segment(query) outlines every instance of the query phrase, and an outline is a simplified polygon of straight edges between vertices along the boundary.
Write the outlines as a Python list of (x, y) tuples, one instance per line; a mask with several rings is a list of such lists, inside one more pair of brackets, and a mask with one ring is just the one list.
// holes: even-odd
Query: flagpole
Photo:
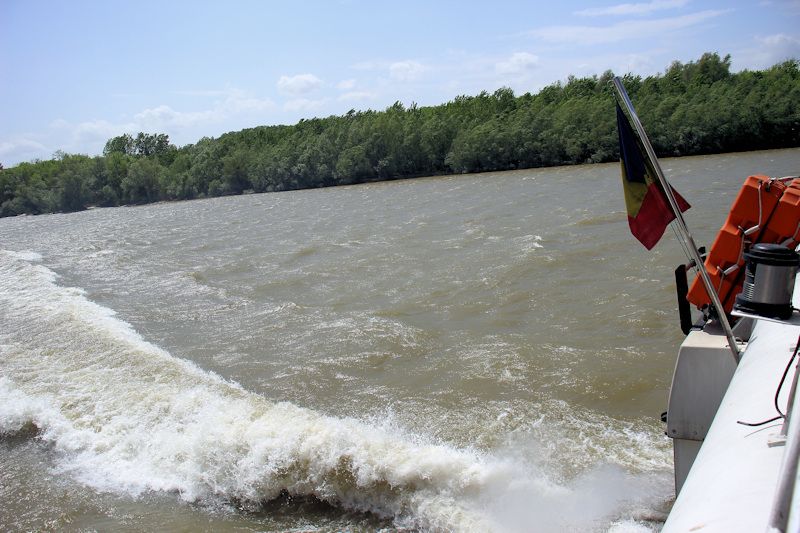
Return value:
[(615, 76), (613, 82), (617, 93), (627, 109), (639, 137), (675, 216), (675, 220), (680, 234), (686, 244), (692, 259), (695, 263), (699, 274), (713, 306), (717, 311), (718, 319), (727, 338), (733, 357), (738, 365), (740, 357), (738, 347), (722, 303), (709, 275), (705, 268), (697, 247), (683, 217), (671, 187), (663, 173), (654, 150), (636, 113), (620, 78)]

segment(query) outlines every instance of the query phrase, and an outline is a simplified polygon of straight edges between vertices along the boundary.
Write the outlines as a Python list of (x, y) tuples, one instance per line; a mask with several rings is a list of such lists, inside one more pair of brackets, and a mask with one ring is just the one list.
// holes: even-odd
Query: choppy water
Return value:
[[(671, 233), (649, 254), (628, 233), (616, 164), (427, 179), (0, 220), (0, 529), (337, 531), (342, 530), (541, 531), (646, 531), (659, 528), (672, 496), (670, 444), (660, 423), (680, 335), (674, 308), (672, 269), (684, 259)], [(800, 149), (663, 161), (668, 177), (694, 207), (686, 215), (699, 243), (710, 242), (742, 181), (749, 174), (787, 175), (800, 171)]]

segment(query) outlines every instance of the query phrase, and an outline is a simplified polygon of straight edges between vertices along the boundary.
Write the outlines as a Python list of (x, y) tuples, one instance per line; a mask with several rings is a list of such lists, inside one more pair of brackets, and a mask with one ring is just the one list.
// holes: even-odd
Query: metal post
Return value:
[(786, 437), (791, 418), (793, 414), (794, 399), (797, 391), (798, 383), (798, 378), (800, 378), (800, 362), (799, 360), (795, 367), (795, 371), (792, 384), (789, 395), (787, 405), (787, 411), (779, 435), (783, 437)]
[(798, 373), (800, 369), (800, 362), (795, 367), (795, 372), (789, 398), (786, 417), (780, 434), (786, 437), (784, 453), (778, 477), (778, 483), (769, 522), (768, 532), (779, 532), (798, 531), (788, 527), (790, 518), (795, 522), (798, 509), (792, 507), (792, 502), (798, 497), (795, 493), (800, 487), (796, 485), (798, 474), (798, 465), (800, 461), (800, 420), (794, 419), (795, 410), (800, 408), (800, 399), (797, 395)]
[(687, 227), (671, 188), (663, 173), (653, 148), (642, 126), (626, 91), (619, 77), (614, 77), (613, 82), (617, 93), (627, 109), (639, 137), (672, 209), (678, 229), (694, 261), (698, 268), (698, 272), (714, 307), (717, 311), (718, 318), (729, 343), (730, 348), (737, 365), (740, 357), (737, 344), (723, 306), (707, 272), (692, 236)]

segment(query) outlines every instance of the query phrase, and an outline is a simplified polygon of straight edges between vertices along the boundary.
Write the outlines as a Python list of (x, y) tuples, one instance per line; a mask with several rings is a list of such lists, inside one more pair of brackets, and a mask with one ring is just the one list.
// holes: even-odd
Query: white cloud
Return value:
[(106, 140), (119, 132), (119, 126), (105, 120), (96, 120), (79, 123), (73, 130), (73, 136), (77, 142), (99, 140)]
[(322, 86), (322, 81), (313, 74), (308, 73), (291, 76), (282, 75), (277, 82), (278, 89), (283, 93), (293, 95), (305, 94), (315, 90)]
[(0, 162), (9, 167), (23, 161), (39, 158), (47, 157), (53, 151), (41, 143), (25, 136), (21, 136), (8, 139), (0, 139)]
[(297, 98), (286, 102), (283, 107), (285, 111), (312, 111), (320, 109), (327, 101), (328, 99), (314, 100), (303, 98)]
[(260, 98), (249, 96), (244, 91), (234, 90), (229, 92), (228, 96), (222, 103), (220, 107), (224, 111), (226, 115), (248, 112), (266, 112), (271, 111), (276, 108), (276, 104), (270, 98)]
[(535, 55), (525, 52), (517, 52), (507, 59), (499, 62), (495, 64), (496, 73), (508, 75), (518, 75), (523, 74), (535, 68), (539, 65), (539, 58)]
[(618, 72), (627, 73), (631, 72), (649, 74), (655, 74), (659, 68), (662, 68), (666, 65), (656, 65), (653, 60), (652, 56), (633, 53), (635, 54), (627, 54), (623, 59), (619, 61), (618, 66), (614, 69)]
[(181, 90), (173, 91), (173, 94), (184, 96), (214, 97), (224, 96), (229, 94), (230, 90), (222, 89), (203, 89), (199, 90)]
[(589, 45), (617, 42), (629, 39), (647, 37), (696, 25), (726, 13), (726, 10), (708, 10), (682, 16), (648, 20), (628, 20), (606, 26), (551, 26), (534, 30), (529, 34), (547, 42)]
[(173, 141), (186, 136), (186, 141), (193, 141), (204, 133), (195, 130), (208, 131), (207, 126), (224, 124), (228, 128), (232, 123), (244, 128), (244, 123), (268, 122), (267, 114), (278, 109), (271, 99), (255, 97), (243, 91), (231, 88), (217, 91), (186, 91), (181, 94), (220, 96), (204, 110), (180, 111), (165, 103), (136, 112), (131, 120), (115, 122), (102, 119), (74, 123), (61, 119), (53, 120), (43, 134), (35, 136), (29, 135), (0, 139), (0, 161), (7, 166), (34, 158), (50, 158), (56, 148), (71, 153), (99, 154), (108, 139), (126, 133), (134, 134), (140, 131), (167, 133)]
[(797, 13), (800, 9), (800, 0), (779, 0), (775, 1), (771, 0), (763, 0), (758, 3), (759, 6), (764, 7), (773, 7), (781, 9), (789, 12), (790, 13)]
[(148, 130), (175, 127), (182, 128), (191, 127), (201, 123), (216, 122), (222, 119), (222, 111), (218, 108), (202, 111), (198, 111), (184, 112), (175, 110), (169, 106), (163, 104), (156, 107), (146, 109), (136, 114), (134, 118), (138, 124), (142, 125), (144, 129)]
[(356, 80), (354, 79), (346, 79), (348, 80), (343, 80), (338, 83), (336, 87), (340, 90), (351, 90), (355, 88), (356, 84)]
[(765, 45), (771, 47), (789, 50), (795, 52), (800, 44), (800, 39), (783, 34), (776, 34), (758, 39)]
[(59, 118), (54, 120), (49, 124), (50, 129), (51, 128), (55, 128), (54, 129), (70, 127), (70, 122), (69, 124), (66, 120)]
[(375, 93), (367, 91), (352, 91), (343, 94), (339, 96), (338, 101), (351, 101), (355, 102), (360, 101), (374, 100), (376, 97)]
[(678, 8), (687, 4), (689, 0), (652, 0), (651, 2), (645, 3), (628, 3), (605, 7), (584, 9), (574, 13), (577, 15), (590, 17), (608, 15), (642, 15), (661, 10)]
[(416, 61), (410, 60), (392, 63), (389, 68), (391, 78), (403, 82), (413, 81), (419, 78), (427, 69), (424, 65)]
[(355, 70), (373, 70), (381, 68), (385, 65), (379, 62), (369, 61), (364, 61), (351, 65), (350, 69), (351, 68)]
[(253, 97), (238, 89), (229, 89), (222, 92), (226, 98), (217, 101), (211, 108), (199, 111), (178, 111), (169, 106), (164, 104), (144, 110), (134, 116), (136, 124), (133, 129), (148, 130), (170, 128), (189, 128), (204, 124), (219, 123), (233, 116), (246, 113), (263, 113), (276, 109), (276, 104), (270, 99)]
[(115, 124), (109, 121), (101, 119), (72, 123), (62, 119), (57, 119), (50, 123), (50, 135), (59, 139), (58, 143), (50, 142), (60, 149), (70, 153), (76, 152), (83, 153), (97, 153), (109, 138), (119, 135), (124, 132), (142, 131), (139, 122)]
[(34, 159), (50, 159), (56, 150), (62, 150), (68, 153), (81, 153), (94, 155), (100, 153), (107, 140), (112, 137), (133, 129), (137, 124), (114, 124), (105, 120), (98, 120), (86, 121), (75, 124), (62, 119), (56, 119), (51, 122), (46, 130), (39, 134), (25, 134), (8, 138), (0, 139), (0, 161), (7, 167), (26, 161)]
[(792, 58), (800, 58), (800, 39), (786, 34), (776, 34), (768, 36), (756, 38), (754, 45), (737, 52), (733, 56), (734, 65), (736, 69), (763, 69)]
[(404, 60), (395, 62), (379, 61), (365, 61), (354, 64), (349, 67), (355, 70), (366, 71), (384, 71), (388, 69), (390, 78), (396, 81), (409, 82), (417, 80), (426, 72), (431, 68), (418, 61), (412, 60)]

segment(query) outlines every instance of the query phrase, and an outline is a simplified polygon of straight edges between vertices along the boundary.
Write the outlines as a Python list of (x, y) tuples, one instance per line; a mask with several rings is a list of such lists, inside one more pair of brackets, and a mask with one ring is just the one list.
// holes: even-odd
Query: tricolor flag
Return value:
[[(630, 229), (633, 235), (649, 250), (657, 244), (669, 223), (676, 218), (656, 174), (652, 164), (645, 154), (628, 120), (619, 105), (616, 106), (620, 151), (622, 180)], [(673, 188), (672, 191), (682, 213), (691, 207)]]

